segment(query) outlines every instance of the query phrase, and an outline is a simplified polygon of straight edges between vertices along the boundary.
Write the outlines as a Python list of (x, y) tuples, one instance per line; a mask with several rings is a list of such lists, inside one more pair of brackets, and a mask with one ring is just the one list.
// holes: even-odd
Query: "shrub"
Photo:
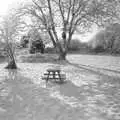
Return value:
[(71, 51), (75, 51), (80, 50), (81, 44), (82, 44), (79, 40), (75, 39), (76, 40), (71, 40), (70, 45), (68, 49)]
[(101, 52), (105, 52), (105, 48), (104, 50), (103, 46), (98, 46), (92, 50), (97, 53)]
[(55, 52), (55, 48), (51, 47), (48, 47), (45, 49), (45, 53), (55, 53), (56, 51)]

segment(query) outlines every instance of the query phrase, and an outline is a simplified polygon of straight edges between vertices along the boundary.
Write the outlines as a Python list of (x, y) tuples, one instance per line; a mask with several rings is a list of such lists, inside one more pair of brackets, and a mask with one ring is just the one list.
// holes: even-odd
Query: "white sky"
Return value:
[(0, 16), (3, 15), (4, 15), (8, 12), (10, 8), (15, 8), (13, 7), (20, 3), (24, 1), (24, 2), (29, 0), (0, 0)]
[[(8, 12), (9, 8), (11, 8), (22, 2), (27, 2), (30, 0), (0, 0), (0, 16), (2, 16), (6, 14)], [(82, 36), (82, 39), (80, 35), (74, 35), (73, 38), (81, 39), (81, 40), (85, 42), (85, 41), (89, 41), (87, 40), (89, 39), (96, 33), (96, 29), (95, 32), (93, 29), (93, 33), (87, 34), (86, 37), (83, 38)]]
[[(8, 11), (8, 9), (16, 0), (0, 0), (0, 15), (3, 15), (6, 14), (7, 11)], [(17, 1), (19, 1), (17, 0)]]

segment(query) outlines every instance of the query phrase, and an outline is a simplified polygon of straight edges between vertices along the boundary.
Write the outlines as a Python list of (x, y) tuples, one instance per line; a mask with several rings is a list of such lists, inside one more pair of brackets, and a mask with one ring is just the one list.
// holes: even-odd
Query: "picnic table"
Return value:
[(51, 80), (62, 82), (66, 79), (65, 74), (61, 74), (61, 70), (57, 68), (49, 68), (51, 69), (47, 69), (47, 73), (44, 73), (44, 77), (41, 79), (45, 79), (47, 83), (50, 79)]

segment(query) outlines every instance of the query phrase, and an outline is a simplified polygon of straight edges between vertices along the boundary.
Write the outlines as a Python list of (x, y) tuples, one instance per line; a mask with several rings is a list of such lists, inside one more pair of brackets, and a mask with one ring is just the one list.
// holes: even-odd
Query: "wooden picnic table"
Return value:
[(61, 74), (61, 70), (57, 68), (49, 68), (51, 69), (47, 69), (47, 73), (44, 73), (44, 75), (43, 79), (45, 79), (47, 83), (49, 80), (53, 80), (57, 81), (57, 80), (61, 82), (63, 82), (65, 79), (65, 74)]

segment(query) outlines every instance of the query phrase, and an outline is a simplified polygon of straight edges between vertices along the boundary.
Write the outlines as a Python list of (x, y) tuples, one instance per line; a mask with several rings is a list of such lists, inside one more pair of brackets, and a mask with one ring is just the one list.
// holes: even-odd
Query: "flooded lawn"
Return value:
[(103, 74), (98, 71), (96, 73), (92, 70), (86, 69), (70, 64), (63, 65), (59, 65), (65, 75), (66, 73), (67, 81), (63, 84), (59, 84), (49, 81), (47, 85), (45, 81), (40, 78), (46, 70), (48, 68), (52, 66), (56, 66), (56, 64), (48, 63), (18, 63), (19, 69), (16, 71), (9, 71), (3, 69), (6, 64), (0, 64), (0, 120), (120, 120), (120, 77), (112, 77), (106, 74)]

